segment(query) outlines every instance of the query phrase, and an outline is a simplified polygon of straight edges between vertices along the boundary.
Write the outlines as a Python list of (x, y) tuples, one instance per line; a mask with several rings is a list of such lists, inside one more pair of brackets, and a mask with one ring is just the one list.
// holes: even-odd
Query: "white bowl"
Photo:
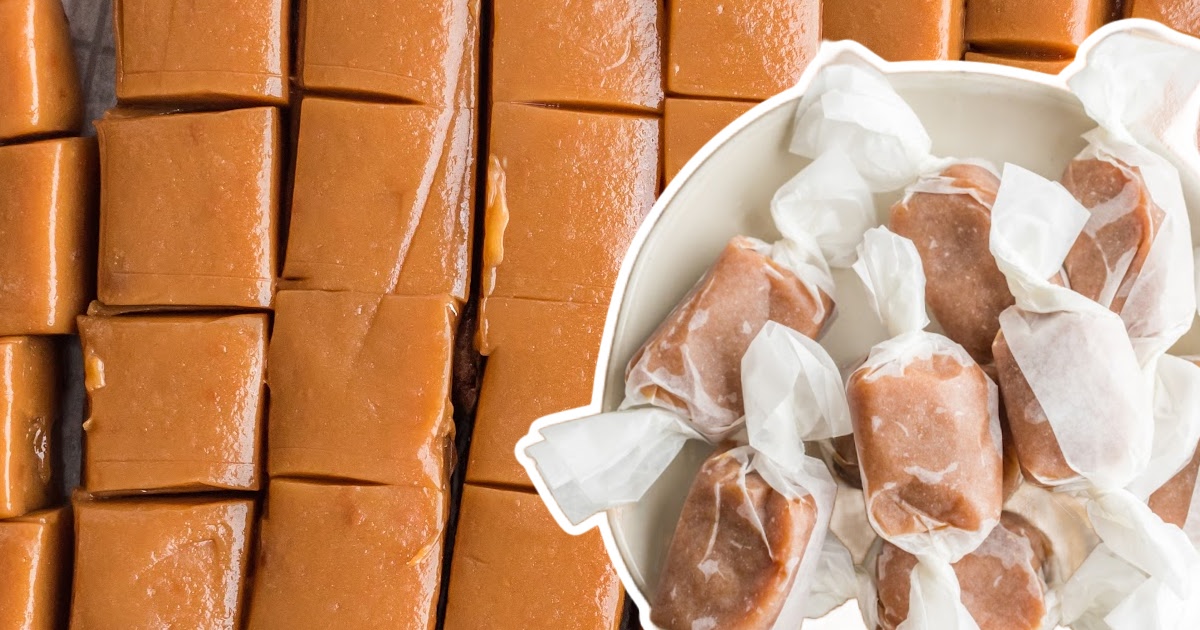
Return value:
[[(992, 64), (961, 62), (885, 62), (854, 42), (827, 42), (796, 86), (751, 109), (707, 143), (666, 188), (634, 239), (617, 280), (600, 351), (591, 405), (538, 419), (515, 452), (562, 528), (575, 535), (597, 527), (625, 587), (642, 610), (642, 626), (653, 628), (645, 611), (690, 483), (708, 450), (699, 445), (689, 446), (638, 505), (611, 510), (574, 527), (558, 510), (524, 448), (540, 439), (538, 430), (547, 425), (616, 409), (624, 397), (624, 372), (628, 360), (716, 258), (730, 237), (741, 233), (773, 241), (777, 236), (768, 210), (773, 193), (808, 162), (787, 151), (795, 108), (818, 69), (848, 55), (865, 59), (880, 70), (918, 114), (933, 140), (934, 155), (985, 158), (999, 165), (1010, 161), (1057, 181), (1070, 160), (1085, 146), (1080, 134), (1096, 126), (1067, 87), (1066, 78), (1077, 72), (1098, 40), (1130, 31), (1200, 49), (1200, 42), (1145, 20), (1129, 20), (1107, 25), (1083, 44), (1077, 59), (1059, 77)], [(1181, 170), (1195, 237), (1200, 227), (1200, 167), (1194, 126), (1188, 138), (1174, 138), (1167, 155)], [(839, 318), (853, 323), (840, 330), (858, 337), (884, 337), (861, 296), (844, 295), (839, 283)], [(823, 619), (805, 623), (806, 630), (851, 630), (864, 627), (853, 602)], [(835, 334), (821, 341), (839, 363), (851, 360), (842, 338)], [(1200, 350), (1194, 329), (1178, 351), (1192, 353)], [(883, 213), (899, 195), (877, 200)]]

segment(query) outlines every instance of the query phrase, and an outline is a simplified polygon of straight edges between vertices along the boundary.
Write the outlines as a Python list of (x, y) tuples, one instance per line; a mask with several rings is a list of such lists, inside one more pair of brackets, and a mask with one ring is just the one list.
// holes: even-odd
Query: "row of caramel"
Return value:
[(79, 137), (83, 114), (79, 82), (65, 15), (58, 0), (0, 1), (0, 154), (0, 629), (39, 630), (63, 627), (69, 592), (72, 540), (72, 513), (62, 505), (57, 429), (63, 376), (63, 335), (75, 331), (75, 318), (86, 306), (94, 290), (95, 186), (97, 162), (95, 141)]

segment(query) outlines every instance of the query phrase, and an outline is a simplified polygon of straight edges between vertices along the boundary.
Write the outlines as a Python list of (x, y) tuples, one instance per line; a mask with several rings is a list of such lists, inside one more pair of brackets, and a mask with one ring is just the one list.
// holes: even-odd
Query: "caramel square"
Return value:
[(263, 520), (248, 628), (255, 630), (294, 630), (302, 628), (384, 628), (402, 630), (432, 630), (436, 623), (448, 498), (443, 491), (413, 486), (362, 486), (306, 483), (288, 480), (272, 480), (268, 494), (267, 510)]
[(288, 288), (358, 291), (410, 295), (449, 294), (462, 301), (467, 297), (475, 180), (475, 111), (400, 104), (366, 103), (310, 97), (303, 100), (284, 277)]
[[(666, 71), (668, 93), (694, 96), (764, 100), (794, 85), (816, 52), (821, 40), (821, 0), (757, 0), (753, 2), (730, 2), (726, 0), (667, 0), (669, 31)], [(851, 1), (825, 4), (861, 4)]]
[(97, 122), (102, 170), (98, 290), (99, 301), (112, 305), (270, 307), (275, 277), (281, 141), (278, 110), (270, 107), (239, 110), (140, 117), (112, 116)]
[(1051, 58), (1016, 56), (996, 55), (984, 53), (966, 52), (965, 61), (983, 62), (1004, 65), (1050, 74), (1059, 74), (1071, 62), (1071, 58), (1063, 58), (1059, 59)]
[(1086, 37), (1105, 23), (1110, 11), (1108, 0), (971, 0), (967, 7), (966, 18), (966, 39), (974, 46), (992, 51), (1053, 53), (1071, 56)]
[(663, 162), (665, 181), (673, 180), (686, 163), (713, 137), (737, 118), (753, 107), (754, 103), (727, 101), (669, 98), (666, 102), (664, 113), (664, 155)]
[(1195, 0), (1126, 0), (1125, 5), (1126, 17), (1151, 19), (1164, 24), (1176, 30), (1194, 37), (1200, 37), (1200, 7)]
[(90, 413), (84, 425), (87, 438), (83, 482), (88, 492), (111, 494), (149, 491), (256, 490), (260, 483), (260, 452), (267, 325), (266, 314), (224, 316), (86, 316), (79, 319)]
[(598, 354), (607, 312), (604, 305), (548, 302), (518, 299), (490, 299), (483, 313), (483, 353), (488, 356), (475, 422), (467, 469), (468, 482), (527, 487), (532, 485), (514, 454), (515, 443), (527, 433), (530, 423), (544, 415), (590, 404)]
[(497, 0), (494, 4), (494, 32), (492, 44), (492, 102), (527, 102), (655, 111), (661, 110), (663, 97), (662, 65), (663, 9), (661, 0), (596, 0), (574, 3), (557, 0)]
[(339, 478), (358, 481), (445, 488), (449, 472), (454, 428), (450, 403), (451, 365), (458, 312), (456, 303), (448, 296), (406, 297), (343, 292), (285, 291), (280, 292), (268, 359), (271, 399), (268, 460), (270, 476)]
[(207, 500), (192, 497), (105, 501), (82, 499), (75, 500), (76, 540), (74, 587), (70, 623), (71, 630), (90, 630), (116, 628), (185, 628), (197, 630), (227, 630), (239, 627), (256, 510), (254, 502), (248, 499)]
[(75, 331), (75, 317), (83, 313), (94, 293), (97, 180), (98, 176), (96, 144), (92, 139), (66, 138), (0, 147), (0, 334), (67, 334)]
[(965, 49), (964, 38), (965, 0), (891, 0), (870, 2), (852, 1), (824, 2), (823, 23), (824, 39), (836, 41), (849, 39), (858, 41), (887, 61), (928, 60), (960, 60)]
[(70, 509), (64, 507), (31, 513), (19, 518), (0, 521), (0, 627), (17, 630), (53, 630), (65, 626), (66, 617), (65, 612), (69, 606), (72, 537)]
[(52, 134), (73, 134), (78, 132), (83, 122), (83, 105), (80, 83), (74, 57), (67, 20), (60, 0), (8, 0), (0, 3), (0, 87), (0, 142)]
[(288, 98), (290, 0), (210, 0), (187, 2), (165, 2), (161, 0), (115, 0), (113, 7), (116, 51), (116, 95), (121, 102), (134, 102), (286, 105)]
[(464, 489), (453, 560), (444, 628), (448, 630), (476, 630), (482, 628), (583, 628), (599, 630), (614, 630), (620, 625), (624, 593), (597, 531), (574, 537), (562, 532), (537, 495), (468, 485)]
[(479, 69), (480, 22), (481, 0), (301, 0), (298, 53), (298, 79), (310, 91), (391, 97), (429, 105), (475, 106)]
[(607, 303), (626, 250), (638, 226), (654, 202), (657, 193), (660, 121), (656, 118), (571, 111), (525, 105), (498, 103), (493, 107), (482, 271), (484, 296)]
[(51, 436), (58, 406), (58, 381), (56, 348), (53, 340), (45, 337), (0, 337), (0, 519), (18, 516), (47, 506), (54, 499)]

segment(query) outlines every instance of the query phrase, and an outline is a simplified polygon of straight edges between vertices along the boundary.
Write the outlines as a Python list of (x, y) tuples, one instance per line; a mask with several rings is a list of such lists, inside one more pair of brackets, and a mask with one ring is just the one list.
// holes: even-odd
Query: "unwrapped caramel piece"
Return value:
[(482, 278), (482, 294), (486, 297), (508, 297), (607, 304), (628, 245), (657, 194), (660, 125), (658, 118), (574, 111), (497, 102), (492, 111)]
[(661, 111), (663, 98), (662, 63), (663, 9), (661, 0), (591, 0), (582, 4), (558, 0), (495, 0), (493, 11), (492, 66), (491, 85), (493, 102), (519, 102), (576, 105)]
[(999, 518), (1002, 504), (1002, 462), (998, 437), (992, 435), (988, 379), (983, 370), (966, 356), (955, 356), (934, 350), (930, 355), (900, 358), (879, 366), (859, 368), (850, 378), (847, 390), (869, 516), (882, 537), (891, 538), (949, 528), (976, 533)]
[(1007, 423), (1025, 478), (1038, 485), (1047, 486), (1059, 485), (1075, 479), (1079, 476), (1065, 460), (1052, 426), (1011, 352), (1003, 334), (998, 334), (993, 346), (993, 351), (999, 384), (1006, 412), (1001, 419)]
[(308, 97), (302, 105), (284, 278), (287, 288), (358, 291), (410, 295), (449, 294), (462, 301), (467, 298), (474, 194), (475, 111), (402, 104), (371, 103)]
[(66, 138), (0, 147), (0, 243), (0, 334), (63, 334), (75, 332), (75, 317), (82, 314), (93, 296), (95, 279), (96, 202), (98, 178), (96, 144), (93, 139)]
[(624, 601), (620, 581), (605, 552), (603, 542), (596, 531), (580, 536), (569, 536), (557, 526), (537, 494), (466, 485), (464, 489), (445, 615), (444, 630), (477, 630), (485, 628), (575, 628), (591, 630), (615, 630), (620, 626)]
[(673, 179), (689, 160), (711, 139), (726, 126), (754, 106), (754, 103), (735, 101), (667, 98), (664, 109), (664, 144), (663, 157), (664, 179), (668, 182)]
[(966, 52), (965, 61), (983, 62), (1011, 66), (1048, 74), (1059, 74), (1072, 60), (1072, 58), (1028, 56), (1013, 56), (974, 52)]
[(858, 489), (862, 489), (861, 469), (858, 458), (856, 444), (853, 434), (849, 434), (831, 439), (829, 457), (833, 472), (843, 481), (850, 486)]
[(249, 103), (286, 105), (288, 101), (291, 0), (207, 0), (203, 2), (176, 3), (159, 0), (114, 0), (113, 9), (116, 55), (116, 95), (121, 102), (190, 103), (230, 105)]
[(1164, 24), (1176, 30), (1194, 37), (1200, 37), (1200, 4), (1195, 0), (1127, 0), (1124, 4), (1126, 17), (1150, 19)]
[(991, 346), (999, 330), (999, 314), (1015, 302), (990, 250), (991, 209), (999, 186), (999, 178), (987, 168), (969, 163), (958, 163), (946, 168), (936, 175), (918, 180), (892, 209), (889, 228), (894, 232), (913, 241), (920, 255), (926, 278), (926, 300), (930, 310), (949, 338), (963, 346), (978, 363), (987, 364), (992, 362)]
[(76, 554), (70, 626), (73, 630), (103, 630), (113, 628), (186, 628), (198, 630), (226, 630), (239, 627), (256, 510), (251, 499), (206, 500), (194, 497), (104, 501), (82, 497), (75, 500)]
[(1200, 468), (1200, 449), (1198, 449), (1192, 460), (1179, 472), (1150, 496), (1148, 502), (1151, 509), (1166, 522), (1182, 527), (1187, 522)]
[(823, 38), (829, 40), (855, 39), (888, 61), (928, 60), (957, 60), (961, 58), (965, 47), (963, 38), (964, 0), (837, 0), (823, 3)]
[(148, 491), (192, 491), (222, 489), (255, 490), (259, 488), (267, 318), (263, 313), (226, 316), (195, 315), (173, 316), (81, 316), (79, 323), (89, 404), (83, 485), (89, 492), (109, 494)]
[(691, 630), (701, 627), (735, 630), (765, 630), (772, 628), (788, 597), (817, 522), (818, 510), (812, 495), (790, 499), (772, 488), (756, 471), (746, 469), (747, 463), (730, 451), (718, 451), (704, 463), (693, 482), (674, 533), (652, 602), (651, 619), (665, 630)]
[(967, 3), (966, 24), (966, 38), (971, 45), (989, 50), (1001, 50), (1013, 52), (1039, 51), (1073, 55), (1079, 44), (1090, 34), (1105, 23), (1110, 13), (1109, 0), (972, 0)]
[(98, 295), (101, 302), (111, 305), (270, 307), (276, 273), (281, 135), (278, 110), (269, 107), (228, 111), (134, 117), (116, 114), (96, 123), (100, 143), (102, 176)]
[(1142, 268), (1165, 214), (1153, 201), (1138, 169), (1119, 162), (1091, 158), (1072, 160), (1063, 177), (1063, 185), (1091, 214), (1087, 223), (1066, 257), (1063, 265), (1072, 289), (1120, 313), (1132, 286)]
[(383, 628), (432, 630), (435, 625), (440, 584), (447, 501), (444, 491), (415, 486), (359, 486), (272, 479), (261, 526), (254, 585), (247, 629), (254, 630), (356, 629)]
[(816, 52), (821, 40), (821, 0), (762, 0), (733, 3), (722, 0), (668, 0), (669, 45), (666, 66), (666, 80), (669, 93), (696, 96), (764, 100), (794, 85)]
[[(1000, 523), (977, 549), (952, 565), (962, 590), (962, 602), (982, 630), (1041, 630), (1048, 611), (1046, 599), (1047, 588), (1044, 567), (1050, 552), (1049, 544), (1043, 534), (1017, 514), (1004, 512)], [(881, 630), (894, 630), (908, 618), (911, 575), (918, 558), (884, 541), (877, 560), (875, 577), (877, 582), (879, 620)]]
[(45, 337), (0, 337), (0, 519), (17, 516), (47, 506), (54, 498), (51, 438), (59, 401), (56, 348), (52, 339)]
[(479, 63), (481, 0), (302, 0), (297, 45), (297, 79), (308, 91), (382, 96), (425, 104), (472, 108), (476, 106)]
[(457, 305), (450, 296), (405, 297), (343, 292), (281, 291), (278, 300), (268, 362), (271, 397), (268, 463), (271, 476), (334, 478), (445, 489), (452, 460), (454, 422), (449, 399), (452, 351), (458, 316)]
[(527, 433), (531, 423), (544, 415), (586, 405), (590, 402), (599, 349), (607, 312), (606, 305), (552, 302), (511, 298), (493, 298), (488, 301), (485, 317), (481, 323), (480, 350), (487, 358), (466, 471), (467, 482), (533, 489), (525, 470), (513, 455), (516, 442)]
[(73, 134), (79, 132), (83, 116), (83, 100), (66, 17), (61, 0), (6, 0), (0, 3), (0, 86), (0, 142), (51, 134)]
[(630, 360), (626, 374), (627, 397), (650, 402), (686, 416), (703, 434), (720, 439), (736, 425), (744, 410), (741, 394), (741, 360), (751, 342), (767, 321), (774, 321), (815, 339), (833, 315), (833, 301), (823, 290), (812, 286), (770, 257), (771, 246), (759, 240), (738, 235), (730, 241), (714, 264)]
[(0, 521), (0, 627), (9, 630), (55, 630), (65, 627), (66, 613), (69, 606), (72, 537), (70, 508), (62, 507), (28, 514), (22, 517)]

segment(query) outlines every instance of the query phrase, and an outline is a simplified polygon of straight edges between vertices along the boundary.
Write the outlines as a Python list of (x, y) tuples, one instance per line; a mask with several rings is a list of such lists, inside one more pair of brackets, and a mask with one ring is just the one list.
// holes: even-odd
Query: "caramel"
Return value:
[(965, 47), (963, 38), (964, 0), (893, 0), (870, 2), (840, 0), (823, 3), (823, 38), (830, 40), (855, 39), (886, 60), (891, 61), (924, 60), (956, 60), (961, 58)]
[(468, 485), (464, 488), (444, 623), (445, 630), (472, 630), (483, 628), (585, 628), (591, 630), (616, 630), (620, 625), (624, 597), (618, 576), (607, 558), (600, 536), (594, 531), (582, 536), (568, 536), (558, 527), (537, 495)]
[(1110, 13), (1108, 0), (972, 0), (967, 3), (966, 22), (966, 38), (972, 45), (992, 50), (1006, 50), (1027, 52), (1033, 50), (1073, 55), (1078, 45), (1092, 32), (1104, 24)]
[(259, 488), (267, 316), (260, 314), (224, 316), (91, 316), (79, 318), (89, 412), (84, 428), (87, 438), (84, 467), (84, 486), (92, 493), (114, 494), (147, 491), (192, 491), (222, 489), (254, 490)]
[(71, 514), (69, 508), (57, 508), (28, 514), (22, 517), (0, 521), (0, 627), (11, 630), (55, 630), (65, 626), (70, 594), (71, 549), (72, 545)]
[(0, 337), (0, 519), (15, 517), (46, 506), (54, 499), (51, 439), (59, 401), (57, 362), (55, 343), (48, 337)]
[(664, 143), (663, 158), (664, 180), (668, 182), (673, 179), (690, 159), (715, 135), (754, 105), (747, 102), (670, 98), (665, 101), (664, 114)]
[(0, 4), (0, 83), (4, 86), (0, 93), (0, 143), (51, 134), (73, 134), (78, 132), (83, 122), (83, 99), (66, 16), (60, 0), (9, 0)]

